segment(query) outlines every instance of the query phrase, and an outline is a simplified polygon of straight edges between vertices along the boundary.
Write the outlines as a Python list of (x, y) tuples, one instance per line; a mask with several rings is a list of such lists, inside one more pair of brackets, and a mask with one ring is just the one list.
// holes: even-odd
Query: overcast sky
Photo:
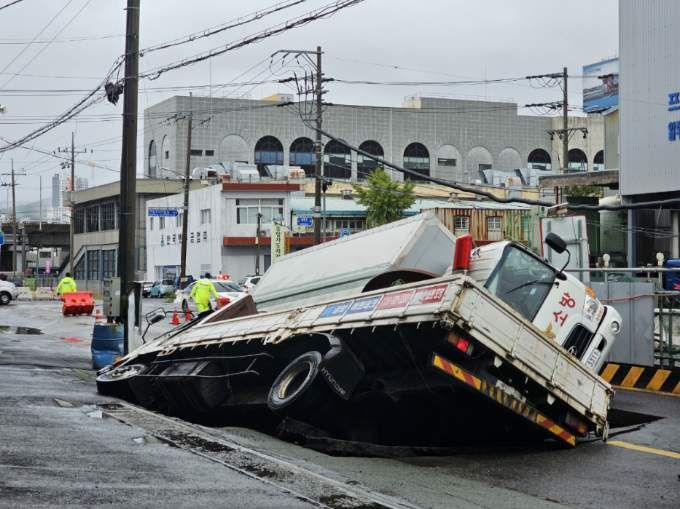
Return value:
[[(183, 69), (162, 75), (157, 81), (140, 81), (140, 116), (145, 108), (178, 93), (170, 91), (144, 91), (150, 87), (215, 85), (193, 91), (200, 95), (260, 98), (278, 91), (289, 92), (284, 86), (272, 84), (235, 89), (216, 86), (233, 80), (252, 67), (237, 82), (271, 77), (267, 57), (278, 49), (324, 47), (324, 71), (329, 78), (412, 81), (503, 78), (561, 71), (564, 65), (577, 77), (582, 66), (618, 54), (618, 6), (616, 0), (419, 0), (366, 0), (329, 18)], [(105, 76), (113, 61), (124, 52), (125, 0), (27, 0), (0, 11), (0, 100), (7, 112), (0, 116), (0, 137), (14, 141), (71, 106)], [(47, 152), (70, 145), (71, 131), (75, 131), (77, 148), (87, 148), (89, 153), (78, 155), (77, 174), (97, 184), (119, 179), (122, 99), (116, 106), (104, 102), (86, 111), (84, 115), (59, 127), (28, 145)], [(141, 47), (146, 47), (216, 25), (269, 6), (281, 0), (141, 0)], [(330, 83), (328, 102), (398, 106), (411, 95), (515, 100), (520, 104), (560, 99), (560, 89), (534, 89), (526, 83), (468, 86), (430, 87), (361, 86)], [(308, 0), (299, 5), (239, 28), (199, 41), (150, 54), (141, 59), (140, 70), (157, 67), (236, 40), (330, 2), (326, 0)], [(28, 177), (18, 177), (17, 197), (20, 202), (38, 199), (39, 175), (43, 176), (43, 198), (50, 196), (50, 178), (59, 168), (59, 160), (22, 148), (0, 153), (0, 173), (8, 172), (13, 157), (16, 171), (26, 171)], [(570, 102), (581, 105), (581, 79), (570, 79)], [(8, 187), (0, 188), (0, 212), (6, 208)], [(43, 90), (76, 90), (48, 96)], [(142, 122), (139, 126), (139, 161), (142, 153)], [(114, 171), (87, 166), (89, 160)], [(42, 90), (27, 97), (25, 90)]]

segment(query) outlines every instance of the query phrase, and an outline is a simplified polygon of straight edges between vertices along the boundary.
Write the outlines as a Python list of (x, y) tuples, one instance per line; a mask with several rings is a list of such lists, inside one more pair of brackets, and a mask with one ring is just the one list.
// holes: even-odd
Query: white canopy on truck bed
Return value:
[(270, 310), (293, 304), (303, 306), (317, 303), (319, 299), (340, 298), (360, 292), (371, 279), (385, 272), (404, 270), (420, 271), (441, 277), (452, 262), (455, 243), (455, 238), (430, 211), (412, 217), (286, 255), (271, 266), (255, 288), (253, 296), (259, 310)]

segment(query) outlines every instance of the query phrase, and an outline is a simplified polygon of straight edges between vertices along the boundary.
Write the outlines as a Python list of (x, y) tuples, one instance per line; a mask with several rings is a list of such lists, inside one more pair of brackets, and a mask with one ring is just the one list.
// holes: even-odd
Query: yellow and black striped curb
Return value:
[(654, 367), (612, 363), (606, 363), (601, 371), (600, 376), (612, 385), (624, 388), (637, 389), (680, 395), (680, 369)]

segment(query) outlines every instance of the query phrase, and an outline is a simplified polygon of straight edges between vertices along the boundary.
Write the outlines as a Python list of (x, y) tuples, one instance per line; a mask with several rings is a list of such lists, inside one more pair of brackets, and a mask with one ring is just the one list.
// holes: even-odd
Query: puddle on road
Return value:
[(22, 335), (41, 335), (44, 333), (40, 329), (36, 328), (20, 326), (14, 326), (0, 325), (0, 333), (6, 333)]

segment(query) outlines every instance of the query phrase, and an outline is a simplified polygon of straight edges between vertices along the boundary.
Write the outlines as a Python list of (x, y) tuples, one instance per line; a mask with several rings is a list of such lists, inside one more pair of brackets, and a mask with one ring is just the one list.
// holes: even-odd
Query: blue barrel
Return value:
[(115, 358), (123, 355), (124, 348), (123, 344), (124, 336), (124, 329), (122, 324), (94, 324), (91, 347), (93, 369), (100, 369), (108, 365), (112, 364)]
[[(680, 272), (670, 272), (664, 274), (664, 289), (669, 290), (680, 291)], [(665, 261), (664, 266), (668, 268), (680, 269), (680, 258), (670, 258)]]

